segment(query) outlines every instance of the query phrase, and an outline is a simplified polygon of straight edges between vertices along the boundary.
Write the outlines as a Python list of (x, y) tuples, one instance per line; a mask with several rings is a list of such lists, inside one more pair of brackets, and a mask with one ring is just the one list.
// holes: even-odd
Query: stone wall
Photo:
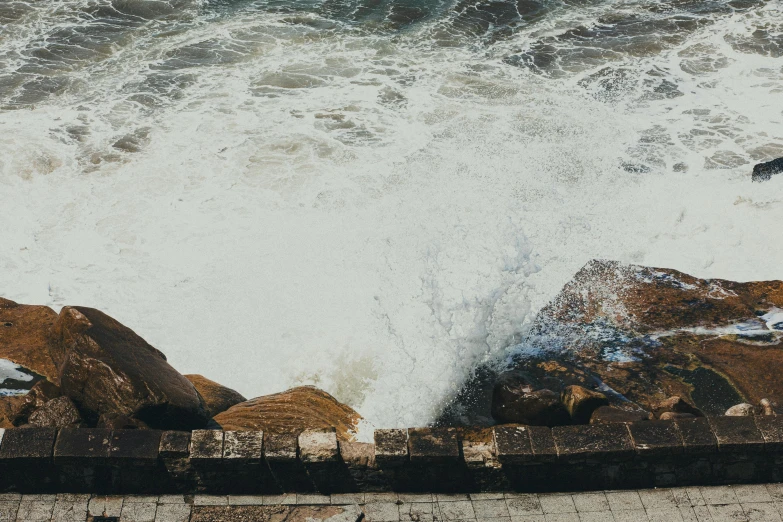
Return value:
[(275, 494), (285, 492), (339, 493), (392, 491), (409, 492), (555, 491), (632, 488), (781, 481), (783, 475), (783, 416), (725, 417), (557, 427), (553, 428), (513, 425), (482, 429), (430, 428), (375, 430), (375, 444), (339, 442), (333, 430), (308, 430), (298, 436), (269, 434), (258, 431), (179, 431), (24, 428), (0, 430), (0, 492), (143, 493)]

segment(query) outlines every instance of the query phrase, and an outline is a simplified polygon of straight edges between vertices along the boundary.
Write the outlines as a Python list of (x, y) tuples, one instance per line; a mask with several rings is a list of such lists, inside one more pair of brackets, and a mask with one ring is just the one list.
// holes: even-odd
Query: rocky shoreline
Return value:
[[(480, 368), (437, 422), (438, 426), (489, 426), (503, 424), (554, 426), (679, 419), (694, 417), (772, 415), (783, 398), (783, 385), (778, 377), (783, 369), (783, 281), (740, 283), (722, 280), (703, 280), (673, 270), (594, 261), (585, 266), (539, 314), (528, 338), (512, 350), (509, 359)], [(308, 429), (335, 428), (338, 440), (353, 441), (362, 416), (324, 391), (310, 386), (248, 400), (237, 392), (200, 375), (181, 375), (167, 361), (165, 355), (124, 325), (96, 309), (66, 306), (58, 314), (46, 306), (24, 305), (0, 298), (0, 428), (25, 427), (186, 430), (211, 429), (297, 434)]]

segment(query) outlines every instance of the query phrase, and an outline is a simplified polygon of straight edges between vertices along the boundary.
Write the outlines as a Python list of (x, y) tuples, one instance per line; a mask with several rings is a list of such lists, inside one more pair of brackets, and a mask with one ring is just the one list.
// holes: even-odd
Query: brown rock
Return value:
[(742, 403), (733, 406), (728, 409), (725, 413), (726, 416), (755, 416), (755, 407), (751, 404), (746, 403)]
[(656, 416), (660, 417), (660, 415), (666, 412), (681, 413), (689, 413), (696, 417), (704, 417), (703, 413), (680, 397), (678, 396), (672, 396), (656, 404), (653, 409)]
[(50, 353), (52, 342), (51, 331), (58, 315), (50, 308), (45, 306), (21, 305), (9, 300), (0, 298), (0, 359), (6, 359), (24, 367), (56, 384), (58, 380), (58, 371)]
[(48, 381), (44, 380), (35, 384), (27, 395), (20, 396), (13, 410), (10, 419), (17, 426), (27, 423), (30, 415), (37, 410), (41, 408), (48, 402), (61, 396), (60, 388)]
[(203, 399), (210, 417), (213, 417), (218, 414), (241, 402), (245, 402), (247, 399), (234, 390), (224, 386), (201, 375), (196, 374), (184, 375), (194, 386)]
[(297, 434), (308, 429), (336, 428), (338, 439), (352, 441), (361, 416), (351, 408), (339, 402), (327, 393), (312, 386), (303, 386), (272, 395), (263, 396), (240, 403), (215, 416), (214, 420), (225, 430), (245, 431), (250, 430), (261, 430), (273, 433), (288, 433)]
[(95, 428), (110, 429), (144, 429), (149, 427), (145, 423), (137, 419), (118, 413), (103, 413), (100, 417)]
[(762, 415), (771, 416), (776, 415), (773, 405), (768, 399), (764, 398), (759, 402), (759, 406)]
[(493, 395), (492, 414), (494, 419), (499, 423), (517, 423), (530, 425), (553, 426), (569, 424), (571, 419), (568, 413), (560, 400), (559, 394), (547, 389), (533, 391), (527, 386), (512, 386), (508, 384), (496, 387)]
[(561, 401), (570, 415), (572, 420), (576, 424), (585, 424), (589, 422), (592, 414), (598, 408), (609, 404), (608, 398), (603, 394), (578, 385), (572, 385), (565, 388), (561, 394)]
[(689, 413), (671, 412), (664, 412), (660, 414), (659, 420), (673, 420), (680, 419), (695, 418), (694, 414)]
[(620, 422), (624, 423), (642, 421), (650, 419), (651, 414), (647, 412), (640, 410), (631, 411), (622, 409), (612, 406), (599, 406), (592, 414), (590, 420), (590, 424), (609, 423)]
[(15, 412), (19, 406), (24, 396), (11, 396), (7, 397), (0, 397), (0, 429), (14, 428), (13, 420), (15, 417)]
[(83, 422), (81, 416), (72, 401), (66, 397), (59, 397), (45, 403), (44, 405), (29, 416), (29, 424), (36, 427), (54, 427), (58, 428), (75, 427), (79, 427)]
[(124, 415), (140, 420), (153, 428), (189, 430), (204, 427), (209, 419), (204, 403), (193, 385), (166, 362), (165, 356), (128, 328), (98, 310), (84, 307), (64, 307), (53, 329), (59, 338), (60, 348), (54, 359), (61, 361), (60, 381), (63, 394), (71, 398), (88, 421), (95, 423), (102, 414), (113, 413)]

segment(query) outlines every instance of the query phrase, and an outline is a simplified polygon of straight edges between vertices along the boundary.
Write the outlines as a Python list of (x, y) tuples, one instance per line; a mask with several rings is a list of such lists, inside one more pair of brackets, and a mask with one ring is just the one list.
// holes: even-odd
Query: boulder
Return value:
[(771, 416), (776, 415), (776, 413), (773, 405), (769, 399), (763, 398), (759, 403), (759, 408), (762, 415)]
[(31, 371), (36, 378), (30, 380), (30, 385), (44, 377), (57, 385), (59, 374), (51, 355), (52, 337), (52, 327), (57, 319), (57, 315), (51, 308), (44, 306), (22, 305), (7, 299), (0, 298), (0, 360), (4, 359), (15, 363)]
[(34, 385), (27, 395), (21, 396), (12, 411), (11, 420), (17, 426), (27, 423), (30, 416), (37, 410), (41, 408), (48, 402), (61, 396), (60, 388), (48, 381), (44, 380)]
[(751, 404), (746, 403), (742, 403), (733, 406), (728, 409), (725, 413), (726, 416), (755, 416), (755, 407)]
[(224, 386), (201, 375), (193, 374), (185, 376), (194, 386), (203, 399), (210, 417), (213, 417), (218, 414), (241, 402), (245, 402), (247, 399), (234, 390)]
[(155, 429), (184, 430), (198, 429), (206, 426), (209, 418), (204, 402), (191, 382), (169, 365), (164, 355), (130, 329), (100, 311), (85, 307), (63, 307), (53, 329), (58, 341), (57, 350), (53, 357), (60, 365), (59, 379), (62, 393), (72, 399), (86, 420), (93, 425), (101, 415), (109, 413), (125, 415), (141, 421)]
[(689, 413), (671, 412), (664, 412), (660, 415), (659, 420), (671, 420), (682, 419), (695, 418), (694, 414)]
[(28, 421), (31, 426), (38, 427), (53, 427), (60, 428), (77, 427), (81, 426), (83, 422), (81, 416), (72, 401), (66, 397), (58, 397), (47, 402), (40, 408), (30, 415)]
[(515, 423), (531, 425), (554, 426), (569, 424), (571, 419), (560, 399), (560, 395), (553, 391), (546, 389), (531, 391), (529, 386), (510, 386), (506, 385), (495, 389), (499, 391), (493, 397), (492, 415), (497, 422), (502, 424)]
[(614, 423), (620, 422), (625, 423), (642, 421), (650, 419), (651, 413), (640, 410), (633, 410), (635, 411), (626, 410), (613, 406), (599, 406), (592, 414), (589, 424)]
[(608, 398), (603, 394), (578, 385), (572, 385), (565, 388), (561, 394), (561, 401), (570, 415), (572, 421), (576, 424), (585, 424), (589, 422), (594, 411), (601, 406), (605, 406), (609, 404)]
[(271, 433), (296, 434), (308, 429), (336, 428), (338, 440), (353, 441), (361, 416), (351, 408), (341, 403), (324, 391), (311, 386), (303, 386), (272, 395), (263, 396), (240, 403), (215, 416), (213, 420), (225, 430), (247, 431), (252, 430), (261, 430)]
[(660, 415), (666, 412), (679, 413), (688, 413), (696, 417), (700, 417), (704, 416), (702, 412), (678, 396), (673, 396), (654, 404), (653, 411), (656, 416), (660, 418)]
[(24, 396), (0, 396), (0, 429), (14, 428), (13, 420), (15, 417), (15, 412)]
[(752, 174), (752, 181), (759, 182), (769, 180), (773, 175), (783, 173), (783, 158), (778, 158), (771, 161), (755, 165)]

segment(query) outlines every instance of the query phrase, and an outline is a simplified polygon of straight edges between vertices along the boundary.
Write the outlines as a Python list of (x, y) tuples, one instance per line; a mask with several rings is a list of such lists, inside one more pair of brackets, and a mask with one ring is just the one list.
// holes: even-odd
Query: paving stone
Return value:
[(713, 486), (711, 487), (701, 487), (700, 489), (702, 497), (707, 505), (738, 504), (738, 501), (735, 492), (731, 486)]
[(490, 500), (473, 500), (472, 502), (474, 511), (477, 518), (495, 518), (508, 517), (510, 516), (508, 508), (504, 499), (494, 499)]
[(349, 493), (347, 494), (335, 494), (331, 495), (331, 505), (344, 505), (363, 504), (365, 501), (365, 493)]
[(475, 514), (472, 503), (468, 500), (458, 500), (460, 501), (442, 502), (438, 501), (438, 509), (443, 519), (447, 521), (466, 520), (475, 520)]
[(604, 493), (600, 492), (592, 493), (577, 493), (571, 495), (575, 506), (578, 512), (594, 512), (609, 511), (610, 509), (608, 502)]
[(706, 506), (706, 502), (699, 487), (686, 487), (686, 491), (690, 500), (691, 506)]
[(296, 504), (301, 505), (326, 505), (331, 503), (330, 497), (328, 495), (312, 494), (296, 494)]
[(53, 494), (23, 494), (20, 500), (23, 501), (49, 501), (53, 502), (56, 500), (57, 496)]
[(545, 517), (546, 522), (580, 522), (579, 514), (575, 513), (553, 513), (551, 514), (546, 514)]
[(470, 500), (470, 496), (467, 494), (435, 494), (435, 500), (438, 502), (446, 502), (461, 501)]
[(263, 505), (267, 506), (272, 505), (292, 505), (296, 504), (296, 494), (290, 493), (291, 494), (273, 495), (266, 495), (262, 496)]
[(398, 522), (400, 519), (399, 505), (392, 502), (374, 502), (365, 504), (363, 511), (368, 522)]
[(511, 518), (509, 517), (486, 518), (484, 518), (478, 517), (476, 522), (511, 522)]
[(184, 495), (160, 495), (158, 499), (158, 504), (182, 504), (186, 503)]
[(505, 497), (504, 493), (501, 492), (497, 493), (489, 493), (485, 492), (483, 493), (470, 493), (469, 496), (470, 500), (493, 500), (504, 499)]
[(186, 522), (189, 520), (191, 512), (191, 505), (182, 503), (184, 504), (163, 504), (158, 506), (155, 517), (155, 522)]
[(18, 501), (22, 499), (22, 495), (19, 493), (0, 493), (0, 501)]
[(766, 484), (765, 486), (768, 492), (773, 500), (778, 501), (783, 501), (783, 484), (777, 483), (773, 483), (771, 484)]
[(648, 521), (649, 519), (645, 511), (638, 509), (634, 509), (630, 510), (626, 510), (612, 511), (614, 518), (615, 522), (639, 522)]
[(154, 522), (157, 508), (157, 504), (149, 502), (124, 502), (121, 513), (120, 522)]
[(423, 502), (412, 502), (410, 503), (403, 503), (399, 505), (399, 520), (402, 522), (433, 522), (435, 511), (435, 504)]
[(765, 486), (761, 484), (754, 484), (752, 485), (736, 485), (732, 486), (738, 500), (742, 504), (749, 503), (770, 502), (774, 501), (772, 497)]
[(652, 490), (639, 490), (638, 492), (643, 505), (649, 511), (651, 509), (675, 509), (677, 506), (673, 493), (670, 489), (656, 489)]
[(691, 503), (686, 488), (672, 488), (671, 490), (673, 498), (675, 502), (678, 506), (685, 507), (690, 507)]
[(576, 508), (570, 494), (545, 494), (543, 495), (539, 495), (539, 501), (543, 510), (544, 514), (569, 513), (576, 513)]
[(229, 495), (228, 500), (228, 504), (233, 506), (248, 505), (263, 505), (263, 496), (259, 495)]
[(725, 504), (721, 505), (711, 504), (707, 504), (711, 515), (714, 522), (748, 522), (748, 518), (746, 517), (742, 508), (739, 504), (736, 503), (732, 504)]
[(530, 515), (544, 514), (538, 496), (535, 494), (506, 494), (506, 503), (512, 518), (517, 517), (522, 517)]
[(679, 509), (675, 507), (670, 507), (668, 508), (657, 508), (647, 509), (647, 515), (650, 522), (682, 522), (683, 520)]
[(82, 522), (86, 519), (89, 500), (89, 495), (61, 495), (59, 494), (54, 506), (51, 520), (54, 522)]
[(680, 513), (680, 517), (682, 518), (683, 522), (700, 522), (696, 515), (692, 507), (688, 506), (680, 506), (678, 509)]
[(124, 498), (124, 503), (157, 503), (159, 498), (158, 496), (148, 495), (125, 495)]
[(379, 493), (364, 493), (364, 503), (383, 502), (396, 502), (398, 499), (398, 493)]
[(698, 521), (699, 522), (713, 522), (713, 520), (710, 512), (708, 506), (704, 505), (696, 506), (692, 508), (695, 515)]
[(511, 522), (546, 522), (545, 515), (541, 514), (529, 514), (531, 515), (515, 516), (511, 516)]
[(414, 503), (433, 502), (433, 495), (429, 493), (416, 494), (404, 493), (400, 493), (398, 496), (399, 500), (404, 503)]
[(745, 514), (750, 522), (781, 522), (781, 516), (775, 507), (774, 503), (770, 502), (761, 502), (757, 503), (741, 503), (741, 506)]
[(228, 505), (228, 496), (224, 495), (195, 495), (193, 504), (197, 506), (222, 505)]
[(29, 495), (25, 495), (19, 505), (17, 516), (17, 520), (31, 522), (36, 521), (50, 521), (55, 502), (54, 497), (50, 500), (25, 500), (23, 499)]
[(20, 502), (19, 500), (13, 500), (9, 501), (0, 501), (0, 521), (5, 522), (12, 522), (16, 520)]
[(604, 493), (605, 494), (612, 511), (644, 510), (644, 507), (637, 491), (613, 491)]
[(579, 513), (579, 518), (580, 522), (614, 522), (614, 517), (611, 511), (597, 511), (593, 512), (587, 512)]
[(124, 500), (122, 496), (96, 496), (91, 498), (88, 504), (88, 515), (95, 517), (120, 517)]

